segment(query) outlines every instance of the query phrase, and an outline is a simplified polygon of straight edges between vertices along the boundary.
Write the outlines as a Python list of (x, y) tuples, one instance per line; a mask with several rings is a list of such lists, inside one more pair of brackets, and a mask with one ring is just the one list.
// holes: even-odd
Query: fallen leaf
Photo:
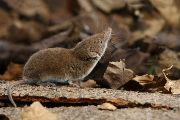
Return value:
[(69, 1), (65, 0), (43, 0), (46, 4), (48, 7), (50, 12), (50, 16), (49, 18), (52, 23), (57, 24), (61, 24), (61, 26), (63, 22), (67, 21), (72, 19), (73, 15), (72, 9), (76, 7), (74, 6), (73, 2), (75, 1), (67, 0)]
[(166, 81), (162, 75), (161, 76), (153, 75), (146, 74), (144, 75), (140, 75), (142, 76), (135, 75), (137, 76), (133, 78), (133, 79), (123, 86), (123, 89), (128, 90), (134, 91), (149, 92), (153, 93), (156, 92), (163, 93), (167, 93), (165, 94), (169, 93), (164, 87), (164, 86), (166, 82)]
[(145, 75), (133, 77), (135, 78), (132, 79), (136, 81), (140, 83), (139, 84), (143, 85), (148, 84), (153, 82), (154, 76), (153, 75), (145, 74)]
[(178, 28), (178, 27), (180, 24), (180, 4), (178, 4), (178, 0), (150, 0), (150, 1), (155, 8), (159, 11), (162, 16), (166, 19), (167, 23), (171, 25), (172, 27), (177, 28)]
[(143, 12), (141, 13), (143, 17), (139, 18), (140, 19), (139, 22), (140, 20), (139, 26), (141, 27), (137, 27), (136, 30), (133, 31), (131, 36), (129, 40), (129, 44), (131, 44), (131, 45), (136, 41), (142, 39), (143, 39), (147, 42), (150, 43), (152, 42), (152, 40), (148, 41), (145, 40), (149, 40), (148, 39), (144, 39), (144, 38), (148, 37), (153, 38), (155, 36), (161, 31), (165, 24), (164, 19), (159, 16), (158, 15), (154, 13), (155, 14), (150, 14), (147, 12)]
[(78, 20), (77, 22), (78, 22), (77, 24), (82, 27), (83, 27), (84, 30), (88, 32), (93, 34), (94, 33), (99, 33), (99, 32), (104, 30), (107, 26), (109, 24), (108, 21), (108, 17), (101, 13), (102, 12), (95, 11), (93, 12), (86, 14), (88, 13), (83, 13), (86, 15), (82, 15), (81, 19), (81, 23), (80, 24)]
[(136, 73), (142, 73), (140, 74), (146, 73), (147, 69), (146, 63), (147, 59), (149, 59), (150, 56), (149, 53), (147, 53), (143, 52), (138, 49), (131, 49), (125, 50), (127, 49), (119, 49), (121, 48), (118, 49), (114, 51), (113, 52), (111, 55), (112, 56), (110, 60), (111, 61), (116, 61), (120, 59), (125, 59), (126, 61), (126, 66), (130, 69), (134, 71)]
[(6, 115), (2, 114), (0, 114), (0, 116), (1, 120), (10, 120)]
[(180, 33), (176, 31), (172, 31), (174, 32), (162, 32), (157, 35), (157, 37), (156, 37), (154, 42), (157, 44), (163, 46), (161, 45), (166, 46), (169, 48), (180, 48)]
[(0, 18), (4, 18), (2, 19), (0, 19), (0, 38), (3, 38), (8, 36), (9, 34), (8, 30), (9, 28), (12, 24), (11, 18), (8, 14), (7, 12), (2, 9), (0, 9)]
[(126, 3), (129, 9), (135, 9), (133, 10), (139, 9), (145, 6), (144, 5), (144, 4), (142, 0), (125, 0)]
[(11, 63), (8, 67), (6, 71), (3, 75), (0, 75), (0, 80), (12, 80), (19, 79), (19, 78), (22, 74), (23, 66), (19, 64), (17, 64)]
[[(16, 19), (16, 20), (13, 21), (13, 26), (10, 27), (9, 32), (11, 33), (8, 38), (9, 39), (13, 42), (19, 43), (17, 42), (24, 43), (31, 43), (40, 41), (43, 34), (45, 30), (45, 29), (44, 25), (37, 23), (39, 22), (31, 21), (25, 21)], [(19, 34), (20, 33), (22, 34)]]
[(102, 0), (104, 1), (100, 0), (91, 0), (94, 4), (95, 6), (99, 8), (105, 12), (109, 13), (110, 12), (113, 10), (118, 9), (125, 7), (125, 1), (123, 0)]
[(93, 80), (90, 79), (86, 81), (81, 83), (82, 87), (88, 88), (92, 88), (96, 87), (96, 82), (97, 81)]
[(166, 68), (172, 65), (177, 68), (180, 69), (180, 61), (179, 63), (180, 60), (179, 55), (180, 57), (180, 53), (178, 52), (173, 51), (169, 49), (165, 49), (160, 55), (160, 57), (158, 62), (162, 67)]
[(4, 0), (4, 2), (5, 2), (11, 7), (18, 12), (26, 16), (30, 16), (30, 17), (32, 16), (39, 15), (45, 18), (49, 18), (49, 11), (47, 5), (41, 0)]
[(133, 78), (134, 72), (132, 70), (125, 68), (125, 64), (122, 60), (118, 62), (110, 62), (105, 72), (103, 77), (108, 83), (110, 87), (110, 88), (117, 89), (124, 85), (126, 83)]
[(169, 72), (172, 68), (173, 66), (170, 67), (166, 69), (163, 69), (162, 72), (167, 82), (166, 83), (164, 87), (173, 94), (180, 94), (180, 79), (176, 80), (172, 80), (167, 77), (167, 73), (165, 72)]
[(117, 109), (113, 104), (108, 103), (104, 103), (102, 104), (97, 106), (98, 109), (103, 110), (108, 110), (113, 111)]
[(48, 108), (43, 107), (40, 102), (35, 102), (33, 103), (32, 103), (30, 107), (27, 107), (23, 108), (23, 110), (21, 114), (21, 116), (22, 120), (60, 120), (55, 113), (51, 113), (51, 112), (46, 109)]
[(92, 12), (93, 11), (93, 7), (91, 3), (90, 4), (90, 0), (78, 0), (78, 2), (81, 8), (87, 12)]

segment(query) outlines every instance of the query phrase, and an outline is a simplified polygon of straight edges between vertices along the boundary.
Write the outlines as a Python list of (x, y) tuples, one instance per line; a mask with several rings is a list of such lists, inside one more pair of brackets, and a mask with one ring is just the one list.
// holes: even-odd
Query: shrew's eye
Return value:
[(84, 59), (86, 61), (93, 61), (98, 60), (98, 57), (89, 57)]

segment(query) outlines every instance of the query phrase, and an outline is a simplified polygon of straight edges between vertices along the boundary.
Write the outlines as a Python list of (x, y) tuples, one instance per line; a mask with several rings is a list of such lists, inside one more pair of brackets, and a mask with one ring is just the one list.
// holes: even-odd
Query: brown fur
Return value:
[[(111, 32), (112, 30), (113, 29), (109, 28), (104, 31), (100, 33), (93, 35), (79, 43), (73, 48), (72, 49), (58, 48), (50, 48), (42, 50), (39, 51), (31, 56), (27, 62), (24, 67), (23, 75), (23, 79), (22, 83), (26, 83), (23, 81), (37, 81), (35, 82), (42, 81), (49, 81), (49, 80), (61, 82), (79, 80), (81, 80), (89, 74), (93, 69), (99, 60), (103, 55), (107, 47), (108, 42), (111, 38)], [(13, 105), (16, 106), (16, 105), (12, 98), (11, 93), (11, 88), (13, 85), (9, 87), (8, 91), (9, 98)]]

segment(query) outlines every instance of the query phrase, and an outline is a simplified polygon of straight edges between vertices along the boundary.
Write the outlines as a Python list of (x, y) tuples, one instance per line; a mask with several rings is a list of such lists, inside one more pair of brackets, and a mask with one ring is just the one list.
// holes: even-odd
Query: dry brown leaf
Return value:
[(1, 120), (11, 120), (6, 116), (8, 115), (2, 114), (0, 114), (0, 116)]
[(45, 18), (49, 18), (49, 11), (45, 3), (43, 2), (45, 1), (39, 0), (4, 0), (4, 2), (5, 2), (11, 7), (15, 10), (24, 15), (28, 16), (32, 16), (39, 15)]
[(180, 61), (179, 63), (180, 59), (179, 59), (180, 53), (173, 51), (169, 49), (165, 49), (160, 55), (160, 57), (159, 61), (158, 61), (161, 66), (165, 68), (166, 66), (166, 68), (172, 65), (177, 68), (180, 69)]
[(155, 43), (159, 45), (167, 46), (169, 48), (180, 48), (180, 33), (176, 31), (172, 31), (174, 32), (162, 32), (159, 34), (157, 36), (155, 40)]
[(81, 22), (77, 21), (77, 23), (80, 27), (84, 27), (82, 28), (90, 33), (99, 33), (99, 32), (104, 30), (109, 23), (108, 22), (108, 17), (101, 13), (102, 12), (95, 11), (93, 12), (91, 12), (87, 14), (88, 13), (81, 13), (83, 14), (80, 20), (81, 20)]
[(16, 13), (12, 14), (0, 9), (0, 18), (4, 18), (2, 19), (0, 19), (0, 38), (2, 38), (9, 41), (14, 42), (20, 42), (27, 43), (37, 41), (41, 38), (43, 33), (45, 30), (43, 25), (39, 23), (34, 21), (35, 20), (27, 21), (18, 19), (20, 18), (15, 17)]
[(132, 70), (128, 69), (125, 68), (125, 64), (122, 60), (118, 62), (110, 62), (105, 72), (103, 77), (108, 83), (110, 87), (110, 88), (117, 89), (124, 85), (126, 83), (133, 78), (134, 74), (134, 72)]
[[(140, 39), (144, 39), (146, 37), (154, 38), (162, 29), (163, 28), (165, 23), (164, 20), (165, 19), (163, 19), (156, 14), (155, 13), (153, 14), (152, 15), (146, 12), (143, 12), (141, 13), (143, 17), (141, 18), (139, 19), (141, 19), (141, 23), (139, 25), (142, 27), (138, 27), (138, 29), (133, 32), (132, 33), (131, 37), (130, 38), (132, 39), (129, 39), (129, 43), (132, 44), (136, 41)], [(145, 41), (150, 43), (153, 41)]]
[[(39, 22), (31, 21), (27, 21), (15, 20), (13, 21), (13, 25), (10, 29), (9, 32), (11, 33), (9, 37), (10, 40), (13, 40), (13, 42), (23, 42), (30, 43), (40, 41), (43, 34), (45, 30), (44, 26), (43, 25), (38, 23)], [(22, 34), (19, 34), (20, 33)]]
[(115, 22), (117, 27), (118, 26), (122, 27), (128, 31), (129, 33), (130, 31), (130, 26), (132, 26), (133, 22), (133, 17), (131, 15), (127, 14), (123, 15), (119, 14), (112, 14), (111, 17), (113, 21), (114, 24)]
[(148, 84), (153, 82), (154, 76), (152, 75), (144, 74), (146, 75), (138, 76), (137, 76), (132, 79), (136, 81), (140, 84), (143, 85)]
[(177, 28), (180, 24), (180, 5), (178, 4), (178, 0), (150, 0), (150, 1), (154, 6), (161, 14), (171, 26)]
[(135, 10), (142, 8), (144, 5), (143, 0), (125, 0), (126, 4), (127, 4), (128, 8), (133, 9), (137, 9)]
[(131, 90), (139, 91), (148, 92), (156, 92), (165, 93), (169, 93), (164, 87), (164, 86), (166, 82), (164, 79), (164, 77), (160, 76), (151, 75), (147, 74), (143, 75), (134, 77), (132, 81), (128, 82), (124, 87), (123, 85), (124, 89)]
[(97, 81), (93, 80), (90, 79), (86, 81), (81, 83), (82, 87), (88, 88), (92, 88), (96, 87), (96, 82)]
[(8, 67), (6, 71), (3, 75), (0, 75), (0, 80), (12, 80), (19, 79), (19, 78), (22, 74), (23, 66), (19, 64), (17, 64), (11, 63)]
[(102, 0), (104, 1), (100, 0), (91, 0), (96, 6), (97, 7), (104, 11), (108, 13), (112, 11), (113, 10), (117, 9), (121, 9), (121, 8), (125, 7), (125, 1), (123, 0)]
[(180, 94), (180, 79), (176, 80), (172, 80), (167, 77), (166, 72), (167, 72), (172, 69), (173, 66), (170, 67), (166, 69), (163, 69), (162, 72), (167, 82), (166, 83), (164, 87), (173, 94)]
[(12, 24), (11, 18), (10, 17), (7, 12), (1, 9), (0, 10), (0, 19), (1, 17), (0, 22), (0, 38), (7, 37), (9, 34), (8, 30), (9, 28)]
[(139, 51), (141, 50), (135, 49), (131, 49), (127, 50), (121, 49), (120, 48), (118, 49), (112, 53), (111, 54), (112, 57), (111, 57), (110, 61), (116, 61), (120, 59), (125, 59), (126, 61), (126, 66), (132, 70), (136, 73), (148, 73), (146, 72), (147, 70), (146, 61), (149, 57), (150, 55), (147, 53)]
[(84, 11), (85, 10), (87, 12), (92, 12), (93, 11), (93, 7), (89, 0), (78, 0), (78, 2), (81, 7), (81, 9), (82, 7)]
[(108, 110), (113, 111), (117, 109), (113, 104), (108, 103), (104, 103), (102, 104), (97, 106), (98, 109), (103, 110)]
[(54, 113), (52, 113), (46, 109), (46, 108), (42, 106), (40, 102), (35, 102), (33, 103), (32, 103), (30, 107), (27, 107), (23, 108), (23, 110), (21, 114), (21, 116), (22, 120), (60, 120), (62, 119), (58, 119), (57, 115)]
[(72, 9), (73, 11), (75, 7), (76, 10), (74, 3), (73, 5), (74, 1), (70, 0), (43, 0), (48, 6), (50, 13), (50, 18), (49, 18), (52, 23), (55, 24), (59, 24), (63, 25), (61, 24), (66, 21), (71, 20), (74, 14), (73, 15)]

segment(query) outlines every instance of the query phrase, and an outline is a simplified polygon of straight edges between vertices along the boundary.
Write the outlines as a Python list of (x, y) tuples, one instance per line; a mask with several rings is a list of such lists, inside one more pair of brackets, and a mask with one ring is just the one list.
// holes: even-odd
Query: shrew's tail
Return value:
[(16, 81), (10, 84), (9, 82), (8, 85), (8, 90), (7, 88), (8, 97), (10, 101), (13, 105), (14, 107), (18, 107), (17, 106), (12, 97), (12, 89), (13, 87), (21, 84), (25, 84), (27, 82), (23, 80), (18, 80), (20, 81)]

